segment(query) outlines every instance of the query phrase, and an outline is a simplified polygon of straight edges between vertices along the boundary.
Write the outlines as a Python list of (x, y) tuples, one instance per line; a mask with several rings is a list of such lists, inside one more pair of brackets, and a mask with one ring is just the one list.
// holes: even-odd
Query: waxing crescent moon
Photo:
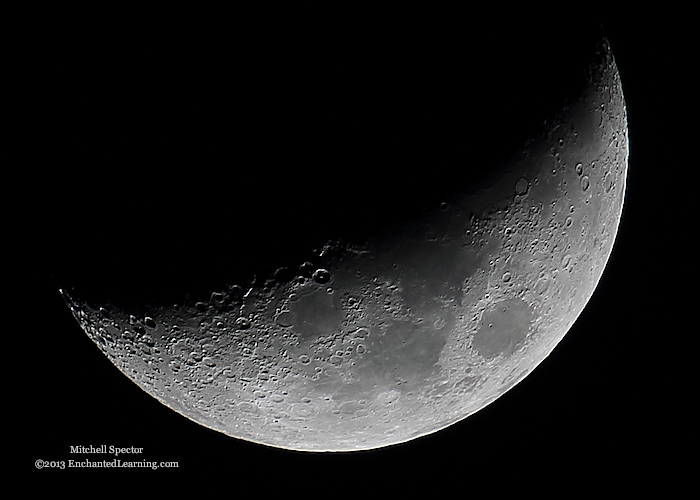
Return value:
[(67, 286), (60, 290), (82, 328), (118, 369), (160, 402), (197, 423), (236, 438), (281, 448), (309, 451), (348, 451), (378, 448), (403, 442), (441, 430), (475, 413), (511, 389), (548, 356), (578, 317), (597, 285), (611, 251), (623, 207), (628, 153), (626, 113), (620, 78), (606, 38), (598, 43), (581, 92), (568, 101), (482, 182), (448, 192), (440, 202), (394, 222), (328, 239), (317, 248), (309, 248), (309, 258), (256, 274), (254, 281), (236, 282), (168, 301), (155, 300), (126, 305), (101, 297), (90, 297)]

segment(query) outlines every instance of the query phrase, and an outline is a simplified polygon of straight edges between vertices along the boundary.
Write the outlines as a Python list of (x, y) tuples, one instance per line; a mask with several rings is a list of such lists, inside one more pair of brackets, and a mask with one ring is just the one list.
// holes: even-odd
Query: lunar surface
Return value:
[(608, 259), (619, 224), (625, 190), (628, 153), (626, 110), (618, 72), (607, 40), (600, 42), (583, 91), (568, 102), (482, 184), (449, 194), (437, 206), (363, 237), (329, 239), (307, 259), (257, 275), (254, 281), (233, 283), (173, 302), (145, 302), (131, 309), (108, 301), (87, 300), (66, 286), (61, 291), (81, 327), (115, 366), (146, 392), (190, 420), (233, 437), (279, 448), (308, 451), (346, 451), (371, 449), (400, 443), (438, 431), (473, 414), (510, 390), (548, 356), (573, 324), (594, 291)]

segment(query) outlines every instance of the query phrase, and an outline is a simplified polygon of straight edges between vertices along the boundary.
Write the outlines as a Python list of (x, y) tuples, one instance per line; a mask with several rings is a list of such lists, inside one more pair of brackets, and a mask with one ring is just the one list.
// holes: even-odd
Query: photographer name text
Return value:
[(93, 445), (85, 446), (80, 445), (76, 446), (70, 446), (70, 454), (109, 454), (115, 456), (130, 454), (140, 454), (143, 452), (143, 448), (131, 447), (117, 447), (112, 445), (108, 446), (107, 445), (91, 446)]

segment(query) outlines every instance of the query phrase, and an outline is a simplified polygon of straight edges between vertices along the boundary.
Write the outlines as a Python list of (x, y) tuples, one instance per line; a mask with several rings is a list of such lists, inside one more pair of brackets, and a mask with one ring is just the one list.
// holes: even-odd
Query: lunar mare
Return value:
[(329, 241), (314, 260), (291, 270), (292, 280), (280, 279), (291, 271), (284, 270), (249, 285), (236, 284), (214, 292), (206, 299), (127, 310), (108, 303), (91, 304), (63, 289), (64, 296), (83, 329), (116, 366), (145, 391), (189, 419), (233, 437), (281, 448), (310, 451), (347, 451), (376, 448), (399, 443), (442, 429), (476, 412), (509, 390), (546, 358), (570, 328), (593, 293), (612, 249), (623, 204), (628, 154), (626, 114), (620, 79), (607, 41), (600, 46), (600, 60), (592, 66), (586, 91), (564, 109), (504, 165), (503, 174), (492, 185), (451, 197), (435, 210), (361, 241)]

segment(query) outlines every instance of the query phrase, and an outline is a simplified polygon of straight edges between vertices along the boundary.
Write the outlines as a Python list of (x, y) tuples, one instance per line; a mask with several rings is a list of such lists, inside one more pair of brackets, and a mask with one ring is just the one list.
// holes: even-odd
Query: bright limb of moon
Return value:
[(433, 211), (361, 241), (329, 241), (313, 263), (301, 263), (292, 281), (271, 276), (246, 287), (235, 285), (213, 292), (206, 300), (143, 307), (134, 312), (108, 304), (91, 304), (64, 290), (64, 297), (84, 330), (119, 369), (149, 394), (189, 419), (233, 437), (280, 448), (314, 451), (346, 451), (376, 448), (403, 442), (440, 430), (475, 413), (513, 387), (546, 358), (570, 328), (595, 290), (611, 251), (623, 205), (628, 154), (626, 111), (618, 72), (606, 40), (599, 48), (599, 59), (591, 67), (587, 89), (507, 161), (498, 180), (471, 192), (453, 196)]

